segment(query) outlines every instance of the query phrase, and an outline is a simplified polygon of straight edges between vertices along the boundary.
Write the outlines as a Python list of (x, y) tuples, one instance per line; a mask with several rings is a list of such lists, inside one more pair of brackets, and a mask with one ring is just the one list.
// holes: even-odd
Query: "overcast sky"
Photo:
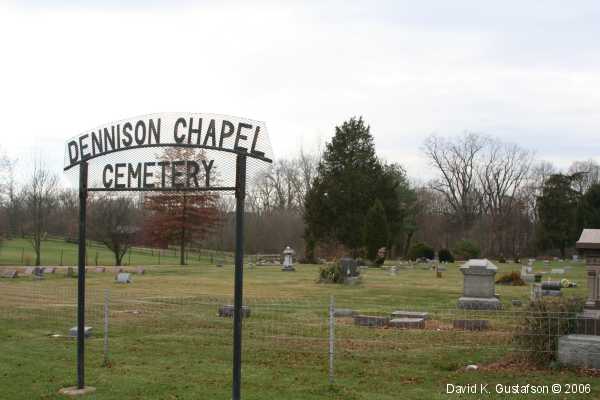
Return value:
[(301, 145), (310, 150), (332, 137), (334, 126), (355, 115), (362, 115), (371, 126), (378, 153), (387, 160), (402, 163), (414, 179), (431, 176), (419, 149), (424, 138), (432, 133), (448, 136), (470, 131), (493, 135), (535, 151), (538, 157), (566, 168), (572, 161), (600, 157), (600, 1), (451, 1), (227, 2), (153, 1), (78, 1), (77, 8), (68, 1), (39, 0), (2, 3), (0, 7), (0, 84), (1, 148), (26, 165), (32, 154), (41, 154), (51, 169), (62, 171), (64, 140), (103, 123), (141, 114), (166, 111), (209, 112), (242, 116), (267, 122), (276, 157), (293, 156)]

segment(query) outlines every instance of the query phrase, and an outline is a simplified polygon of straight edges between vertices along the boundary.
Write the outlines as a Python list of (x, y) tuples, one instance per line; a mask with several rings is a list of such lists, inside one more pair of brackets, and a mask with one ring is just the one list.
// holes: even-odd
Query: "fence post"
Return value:
[(109, 289), (105, 289), (104, 294), (104, 366), (109, 366), (109, 358), (108, 354), (109, 348), (108, 342), (109, 320)]
[(334, 348), (335, 334), (334, 330), (335, 328), (335, 302), (334, 297), (332, 294), (330, 298), (329, 313), (329, 383), (331, 386), (334, 382)]

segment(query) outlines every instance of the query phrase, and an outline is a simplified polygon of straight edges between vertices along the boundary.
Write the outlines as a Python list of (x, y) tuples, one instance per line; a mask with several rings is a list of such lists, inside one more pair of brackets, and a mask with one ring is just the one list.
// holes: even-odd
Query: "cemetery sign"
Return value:
[(233, 329), (233, 374), (232, 399), (239, 400), (241, 395), (241, 346), (243, 278), (243, 225), (246, 176), (272, 161), (272, 152), (266, 126), (263, 122), (243, 118), (212, 114), (190, 113), (158, 113), (130, 118), (106, 124), (84, 132), (66, 142), (64, 170), (71, 176), (78, 171), (80, 207), (78, 269), (77, 356), (77, 389), (85, 389), (84, 369), (85, 321), (85, 257), (87, 193), (91, 191), (127, 192), (132, 191), (190, 191), (229, 192), (236, 195), (236, 228)]

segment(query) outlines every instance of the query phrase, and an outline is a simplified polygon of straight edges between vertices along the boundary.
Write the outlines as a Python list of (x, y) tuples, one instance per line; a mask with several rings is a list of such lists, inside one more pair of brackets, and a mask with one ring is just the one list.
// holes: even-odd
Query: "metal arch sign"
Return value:
[[(272, 161), (272, 151), (265, 123), (244, 118), (213, 114), (191, 113), (161, 113), (134, 117), (103, 125), (85, 132), (65, 143), (64, 171), (88, 161), (90, 168), (90, 175), (97, 182), (90, 182), (90, 190), (122, 191), (127, 190), (197, 190), (201, 188), (219, 190), (214, 184), (214, 172), (216, 168), (214, 157), (206, 157), (201, 160), (160, 160), (156, 155), (148, 159), (147, 152), (155, 148), (170, 148), (195, 149), (209, 155), (220, 154), (228, 154), (232, 156), (242, 154), (249, 158), (269, 163)], [(96, 159), (108, 158), (113, 160), (101, 166), (92, 161)], [(127, 162), (114, 161), (121, 156), (120, 152), (128, 152)], [(175, 183), (175, 176), (184, 176), (180, 184)], [(169, 182), (164, 176), (173, 176), (173, 182)], [(220, 189), (231, 189), (226, 186)]]
[[(85, 324), (86, 221), (87, 193), (93, 191), (235, 191), (236, 201), (236, 242), (235, 246), (232, 399), (239, 400), (241, 396), (241, 359), (242, 331), (244, 202), (246, 187), (246, 159), (250, 158), (271, 164), (273, 155), (265, 123), (243, 118), (213, 114), (191, 113), (159, 113), (130, 118), (107, 124), (85, 132), (67, 141), (65, 147), (65, 172), (79, 165), (79, 230), (77, 332), (77, 389), (85, 389), (84, 366), (85, 342), (84, 328)], [(233, 186), (213, 185), (215, 153), (235, 157), (235, 168), (221, 169), (221, 173), (227, 173), (234, 178), (228, 182), (235, 182)], [(201, 154), (200, 159), (190, 159), (189, 153), (184, 153), (177, 159), (165, 159), (155, 154), (151, 160), (140, 160), (151, 148), (198, 150)], [(89, 183), (89, 173), (96, 181)]]

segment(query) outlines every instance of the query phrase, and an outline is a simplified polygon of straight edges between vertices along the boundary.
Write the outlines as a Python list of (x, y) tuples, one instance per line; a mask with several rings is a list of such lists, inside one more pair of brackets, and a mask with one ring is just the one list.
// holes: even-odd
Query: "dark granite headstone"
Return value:
[[(232, 305), (223, 305), (219, 307), (218, 311), (218, 315), (221, 317), (228, 317), (232, 318), (234, 313), (234, 306)], [(250, 317), (251, 313), (250, 308), (247, 306), (242, 306), (242, 318), (246, 318)]]
[(358, 264), (357, 260), (348, 257), (344, 257), (340, 259), (340, 264), (342, 272), (346, 277), (355, 277), (359, 275), (360, 273), (358, 268)]
[(353, 317), (355, 325), (363, 326), (376, 327), (387, 326), (389, 321), (388, 317), (375, 316), (361, 315), (357, 315)]

